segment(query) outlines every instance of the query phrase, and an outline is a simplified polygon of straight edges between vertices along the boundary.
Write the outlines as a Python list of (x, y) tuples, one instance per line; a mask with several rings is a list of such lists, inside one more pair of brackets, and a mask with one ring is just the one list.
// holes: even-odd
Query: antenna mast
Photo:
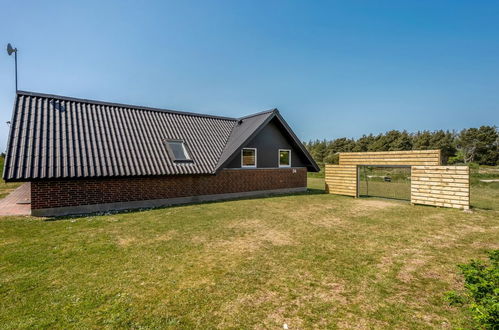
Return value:
[(11, 53), (14, 53), (15, 61), (15, 85), (16, 93), (18, 90), (18, 82), (17, 63), (17, 52), (18, 52), (17, 48), (13, 48), (11, 44), (9, 43), (8, 42), (7, 48), (7, 52), (9, 56), (13, 54)]

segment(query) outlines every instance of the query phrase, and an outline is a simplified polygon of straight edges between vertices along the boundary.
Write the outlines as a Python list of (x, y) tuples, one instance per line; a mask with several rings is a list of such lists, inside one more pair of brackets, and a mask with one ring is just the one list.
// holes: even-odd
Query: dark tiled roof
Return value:
[[(238, 119), (104, 102), (19, 91), (16, 98), (3, 176), (5, 180), (24, 180), (62, 178), (164, 175), (189, 174), (212, 174), (219, 170), (241, 145), (245, 142), (265, 123), (278, 114), (277, 109)], [(193, 163), (176, 163), (171, 161), (164, 143), (165, 139), (177, 139), (184, 140), (189, 150)]]

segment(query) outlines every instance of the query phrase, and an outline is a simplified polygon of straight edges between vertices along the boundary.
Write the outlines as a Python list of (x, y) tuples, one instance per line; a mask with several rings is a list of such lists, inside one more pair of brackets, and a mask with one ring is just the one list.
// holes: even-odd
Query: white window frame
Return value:
[[(242, 148), (241, 151), (241, 168), (257, 168), (257, 148)], [(255, 154), (255, 165), (244, 165), (243, 160), (243, 151), (246, 150), (254, 150)]]
[[(291, 167), (292, 159), (291, 160), (292, 154), (292, 153), (291, 149), (278, 149), (278, 167), (281, 168), (287, 168)], [(281, 151), (285, 151), (289, 152), (289, 165), (281, 165), (280, 160), (280, 155)]]

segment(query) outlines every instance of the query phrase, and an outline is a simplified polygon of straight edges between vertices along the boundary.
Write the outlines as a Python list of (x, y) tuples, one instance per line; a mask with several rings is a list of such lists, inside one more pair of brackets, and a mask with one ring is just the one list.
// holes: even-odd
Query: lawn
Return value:
[[(376, 199), (360, 199), (322, 194), (323, 178), (310, 178), (310, 193), (277, 197), (202, 204), (135, 212), (61, 219), (56, 221), (25, 217), (0, 218), (0, 324), (6, 328), (78, 328), (123, 327), (146, 328), (282, 328), (285, 322), (292, 329), (316, 326), (320, 328), (416, 328), (470, 327), (469, 316), (462, 309), (449, 306), (443, 297), (446, 291), (458, 289), (462, 284), (455, 265), (473, 258), (484, 258), (486, 250), (499, 247), (499, 208), (496, 189), (477, 185), (475, 204), (487, 206), (488, 210), (476, 209), (471, 212), (423, 206), (413, 206), (405, 202)], [(493, 192), (495, 197), (482, 197)]]
[[(410, 178), (411, 172), (410, 168), (393, 168), (373, 167), (361, 166), (359, 169), (360, 176), (359, 189), (359, 196), (371, 196), (405, 200), (410, 200), (411, 198)], [(390, 181), (384, 181), (384, 177), (390, 178)]]

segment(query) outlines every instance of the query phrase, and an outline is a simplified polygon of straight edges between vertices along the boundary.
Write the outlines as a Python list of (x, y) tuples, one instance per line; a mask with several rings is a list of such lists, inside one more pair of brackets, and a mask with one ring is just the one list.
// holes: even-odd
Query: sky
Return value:
[(409, 131), (447, 129), (451, 130), (499, 124), (499, 1), (420, 0), (416, 1), (291, 1), (254, 0), (202, 1), (21, 1), (0, 1), (0, 151), (5, 149), (15, 93), (14, 80), (14, 58), (7, 55), (5, 48), (8, 41), (18, 48), (19, 89), (75, 97), (236, 117), (277, 107), (301, 140), (345, 137), (356, 138), (369, 133), (377, 134), (394, 129)]

